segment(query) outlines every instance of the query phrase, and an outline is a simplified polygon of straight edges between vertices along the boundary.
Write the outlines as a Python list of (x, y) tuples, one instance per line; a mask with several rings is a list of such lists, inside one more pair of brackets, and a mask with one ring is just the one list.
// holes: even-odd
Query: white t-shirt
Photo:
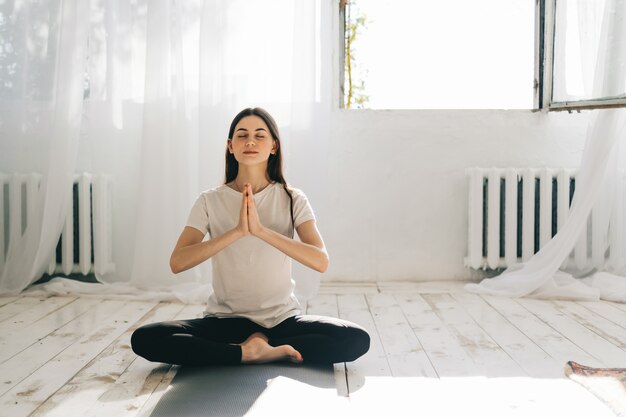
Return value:
[[(236, 241), (216, 254), (211, 258), (213, 275), (213, 291), (208, 300), (205, 316), (230, 317), (245, 317), (267, 328), (273, 327), (285, 319), (300, 313), (300, 306), (293, 292), (295, 284), (291, 275), (291, 258), (269, 244), (254, 236), (248, 235)], [(187, 225), (215, 238), (238, 226), (243, 195), (224, 184), (201, 193), (191, 210)], [(281, 183), (273, 183), (254, 195), (260, 220), (263, 225), (288, 237), (292, 236), (292, 223), (289, 198)], [(294, 224), (296, 228), (304, 222), (315, 219), (312, 209), (304, 193), (298, 189), (290, 188), (293, 199)]]

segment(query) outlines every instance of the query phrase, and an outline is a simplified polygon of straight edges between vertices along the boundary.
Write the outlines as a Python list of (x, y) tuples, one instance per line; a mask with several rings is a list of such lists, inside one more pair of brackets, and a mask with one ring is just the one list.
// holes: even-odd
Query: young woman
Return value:
[[(275, 121), (264, 109), (248, 108), (240, 112), (232, 122), (227, 139), (225, 184), (202, 193), (195, 203), (171, 256), (170, 265), (174, 274), (189, 269), (211, 258), (213, 271), (213, 289), (203, 318), (150, 324), (137, 329), (132, 335), (131, 342), (134, 352), (151, 361), (185, 365), (233, 364), (284, 361), (311, 363), (333, 363), (355, 360), (369, 350), (370, 339), (367, 331), (354, 323), (330, 317), (302, 315), (296, 298), (293, 293), (294, 283), (291, 276), (291, 258), (322, 273), (326, 270), (329, 262), (323, 241), (316, 226), (314, 214), (304, 193), (288, 186), (283, 176), (280, 140)], [(292, 239), (295, 229), (300, 241)], [(208, 232), (210, 239), (202, 241)]]

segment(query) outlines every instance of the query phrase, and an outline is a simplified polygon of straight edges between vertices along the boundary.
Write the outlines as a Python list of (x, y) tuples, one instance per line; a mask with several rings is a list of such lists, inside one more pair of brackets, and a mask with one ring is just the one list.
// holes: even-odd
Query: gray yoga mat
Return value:
[(171, 387), (163, 396), (153, 410), (151, 417), (198, 417), (211, 416), (230, 417), (245, 415), (266, 388), (268, 380), (281, 376), (320, 388), (335, 388), (334, 369), (332, 365), (318, 366), (283, 363), (273, 363), (271, 364), (201, 367), (181, 367), (172, 381)]

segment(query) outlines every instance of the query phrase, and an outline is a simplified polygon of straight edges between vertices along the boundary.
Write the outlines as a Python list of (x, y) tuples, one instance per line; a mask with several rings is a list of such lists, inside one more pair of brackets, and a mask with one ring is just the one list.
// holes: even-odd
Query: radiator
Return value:
[[(575, 187), (576, 172), (572, 170), (558, 169), (473, 168), (468, 170), (469, 184), (468, 248), (465, 266), (477, 269), (494, 269), (506, 268), (521, 261), (526, 261), (549, 241), (562, 226), (568, 215)], [(602, 213), (611, 211), (594, 208), (578, 241), (562, 267), (583, 270), (603, 266), (608, 260), (616, 265), (622, 261), (623, 255), (624, 237), (619, 235), (620, 227), (609, 227), (608, 237), (600, 227), (593, 228), (594, 224), (606, 223), (607, 219), (601, 219)], [(622, 207), (623, 193), (619, 192), (614, 203)], [(622, 220), (617, 217), (610, 222)]]
[[(84, 173), (75, 176), (65, 223), (56, 248), (49, 261), (47, 271), (50, 274), (68, 275), (73, 274), (104, 274), (115, 270), (112, 258), (112, 220), (111, 181), (109, 176)], [(4, 265), (8, 242), (22, 235), (30, 220), (35, 216), (34, 205), (38, 191), (41, 177), (37, 174), (0, 174), (0, 268)]]

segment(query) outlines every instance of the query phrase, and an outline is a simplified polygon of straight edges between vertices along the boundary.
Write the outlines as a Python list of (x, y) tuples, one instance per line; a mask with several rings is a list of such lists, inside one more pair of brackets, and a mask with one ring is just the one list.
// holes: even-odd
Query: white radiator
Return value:
[[(103, 274), (115, 270), (112, 258), (112, 220), (111, 181), (108, 176), (84, 173), (75, 176), (66, 219), (56, 250), (49, 262), (47, 272), (51, 274)], [(40, 179), (39, 174), (0, 174), (0, 269), (4, 264), (8, 242), (16, 238), (23, 233), (29, 221), (35, 215), (34, 204), (39, 189)]]
[[(564, 169), (473, 168), (468, 171), (469, 185), (468, 252), (464, 265), (476, 269), (494, 269), (505, 268), (521, 261), (526, 261), (550, 240), (562, 226), (568, 214), (575, 186), (576, 171)], [(623, 256), (624, 237), (619, 235), (620, 227), (609, 227), (608, 237), (597, 226), (594, 231), (593, 225), (602, 223), (600, 216), (611, 211), (594, 208), (576, 246), (563, 266), (580, 270), (603, 266), (608, 261), (617, 265)], [(617, 193), (614, 204), (622, 208), (623, 193)], [(621, 218), (610, 218), (611, 223), (620, 222)]]

